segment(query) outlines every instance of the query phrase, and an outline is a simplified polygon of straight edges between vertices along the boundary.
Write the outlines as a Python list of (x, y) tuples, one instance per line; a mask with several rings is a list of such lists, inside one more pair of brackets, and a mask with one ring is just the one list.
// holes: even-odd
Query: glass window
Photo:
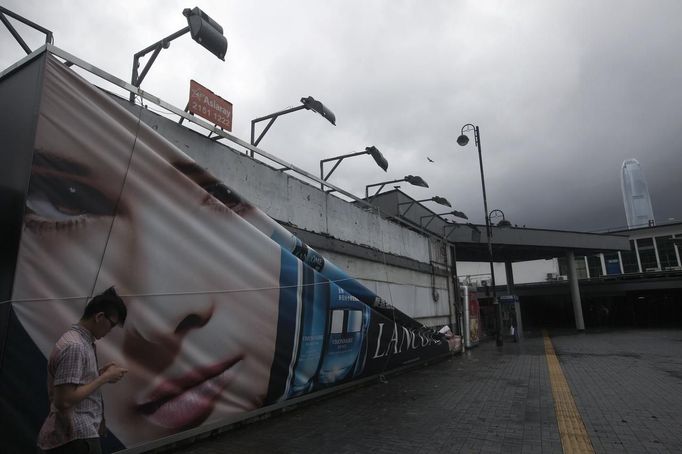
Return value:
[(639, 253), (640, 260), (643, 271), (653, 271), (659, 268), (656, 256), (654, 247), (653, 238), (641, 238), (637, 240), (637, 245)]
[(606, 267), (606, 275), (612, 275), (621, 274), (620, 261), (619, 257), (617, 253), (605, 253), (604, 256), (604, 260)]
[(634, 240), (630, 240), (630, 251), (621, 251), (621, 255), (622, 259), (623, 269), (625, 273), (636, 273), (640, 272), (639, 267), (637, 260), (635, 248)]
[(604, 275), (602, 268), (601, 259), (599, 255), (592, 255), (587, 257), (588, 261), (589, 274), (591, 278), (595, 278)]
[(672, 240), (672, 236), (665, 236), (661, 237), (657, 237), (655, 238), (660, 260), (661, 265), (662, 269), (679, 266), (676, 255), (673, 241)]

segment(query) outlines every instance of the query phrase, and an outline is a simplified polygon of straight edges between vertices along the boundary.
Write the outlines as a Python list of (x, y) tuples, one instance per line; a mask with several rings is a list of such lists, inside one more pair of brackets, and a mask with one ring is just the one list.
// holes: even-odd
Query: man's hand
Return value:
[(119, 381), (129, 370), (113, 363), (109, 363), (100, 370), (100, 376), (106, 379), (106, 383), (115, 383)]
[(128, 371), (128, 370), (113, 363), (108, 363), (99, 371), (100, 375), (94, 380), (85, 384), (80, 385), (74, 384), (65, 384), (54, 386), (54, 406), (61, 411), (65, 411), (84, 399), (100, 387), (106, 383), (117, 383)]
[(109, 368), (116, 364), (113, 362), (109, 362), (101, 368), (100, 368), (98, 372), (100, 376), (101, 375)]

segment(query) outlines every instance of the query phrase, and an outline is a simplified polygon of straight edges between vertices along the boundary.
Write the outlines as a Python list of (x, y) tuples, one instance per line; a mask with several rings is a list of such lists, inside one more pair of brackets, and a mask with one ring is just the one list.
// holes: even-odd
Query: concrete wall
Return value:
[[(327, 234), (342, 240), (364, 245), (397, 255), (409, 257), (421, 261), (428, 262), (428, 240), (422, 235), (393, 223), (333, 195), (323, 192), (319, 188), (226, 146), (148, 110), (144, 110), (141, 119), (147, 124), (217, 177), (234, 189), (273, 218), (285, 224), (291, 224), (312, 232)], [(126, 101), (118, 99), (120, 103), (137, 115), (139, 111), (139, 106), (134, 107)]]
[(330, 251), (319, 251), (340, 267), (359, 279), (365, 286), (383, 297), (390, 303), (400, 310), (412, 316), (427, 326), (441, 326), (449, 323), (450, 317), (448, 285), (448, 276), (439, 273), (444, 273), (443, 264), (435, 264), (434, 269), (434, 274), (428, 274), (387, 264), (379, 264), (358, 258), (340, 254)]

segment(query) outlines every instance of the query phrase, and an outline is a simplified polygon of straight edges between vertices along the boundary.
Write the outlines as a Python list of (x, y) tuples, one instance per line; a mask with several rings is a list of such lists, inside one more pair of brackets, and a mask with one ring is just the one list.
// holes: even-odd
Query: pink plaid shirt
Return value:
[(99, 430), (103, 420), (103, 402), (101, 393), (99, 389), (66, 411), (60, 411), (53, 404), (55, 386), (66, 384), (82, 385), (92, 381), (99, 375), (94, 344), (95, 339), (90, 332), (79, 324), (74, 324), (57, 342), (49, 357), (47, 383), (50, 402), (50, 412), (40, 431), (37, 444), (43, 450), (51, 449), (77, 439), (95, 438), (99, 436)]

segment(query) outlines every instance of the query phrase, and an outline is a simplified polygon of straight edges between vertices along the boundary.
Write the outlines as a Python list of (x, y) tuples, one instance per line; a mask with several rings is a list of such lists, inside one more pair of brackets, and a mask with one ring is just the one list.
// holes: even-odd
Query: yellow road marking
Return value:
[(577, 408), (571, 392), (570, 388), (564, 375), (551, 341), (547, 332), (545, 330), (544, 337), (545, 352), (549, 371), (555, 410), (563, 451), (565, 454), (582, 453), (594, 453), (593, 447), (581, 416)]

